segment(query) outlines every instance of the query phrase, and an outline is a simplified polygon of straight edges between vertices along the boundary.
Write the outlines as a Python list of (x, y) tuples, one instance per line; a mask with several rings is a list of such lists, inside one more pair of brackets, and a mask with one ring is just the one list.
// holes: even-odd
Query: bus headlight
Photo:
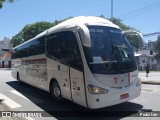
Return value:
[(104, 94), (108, 93), (108, 90), (103, 88), (98, 87), (93, 85), (88, 85), (88, 87), (89, 93), (94, 94)]

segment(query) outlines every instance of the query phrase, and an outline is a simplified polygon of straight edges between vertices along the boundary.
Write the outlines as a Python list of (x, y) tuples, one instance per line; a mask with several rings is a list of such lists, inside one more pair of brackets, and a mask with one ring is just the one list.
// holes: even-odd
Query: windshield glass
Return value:
[(88, 65), (90, 69), (93, 73), (102, 74), (119, 74), (129, 72), (131, 72), (137, 69), (135, 63), (133, 51), (132, 51), (130, 46), (125, 37), (122, 36), (122, 32), (120, 29), (103, 26), (87, 26), (90, 32), (91, 43), (91, 47), (85, 47), (84, 45), (84, 50)]

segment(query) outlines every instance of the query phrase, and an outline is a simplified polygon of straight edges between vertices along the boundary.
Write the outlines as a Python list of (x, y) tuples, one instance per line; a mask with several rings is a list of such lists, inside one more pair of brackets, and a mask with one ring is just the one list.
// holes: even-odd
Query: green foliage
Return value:
[[(112, 19), (109, 20), (111, 21), (115, 24), (119, 26), (123, 31), (132, 30), (138, 31), (137, 30), (131, 27), (124, 24), (120, 19), (116, 18), (112, 18)], [(127, 38), (129, 42), (133, 47), (134, 49), (138, 49), (137, 50), (141, 48), (141, 44), (139, 40), (136, 39), (139, 39), (135, 36), (127, 36)]]
[(112, 18), (108, 20), (112, 21), (114, 24), (115, 24), (119, 26), (121, 29), (125, 31), (126, 30), (128, 30), (132, 28), (124, 24), (123, 23), (119, 18)]
[(3, 3), (6, 2), (10, 3), (15, 1), (13, 0), (0, 0), (0, 10), (3, 6)]
[[(56, 25), (68, 19), (72, 18), (73, 17), (69, 17), (63, 20), (56, 20), (52, 23), (46, 22), (38, 22), (33, 24), (29, 24), (24, 27), (19, 33), (12, 37), (11, 42), (13, 44), (13, 48), (14, 47), (34, 37), (40, 33), (50, 28), (51, 27)], [(126, 30), (127, 30), (134, 29), (130, 27), (124, 24), (123, 24), (121, 20), (117, 18), (111, 18), (113, 19), (109, 19), (115, 24), (118, 25), (121, 29), (125, 31)], [(130, 36), (128, 37), (127, 37), (130, 43), (135, 49), (139, 49), (141, 46), (140, 47), (140, 43), (137, 39), (136, 41), (136, 37)], [(105, 18), (102, 14), (100, 17)]]
[(36, 22), (38, 23), (30, 24), (26, 25), (19, 33), (12, 37), (11, 42), (13, 45), (13, 47), (15, 47), (20, 44), (34, 37), (40, 33), (52, 27), (54, 24), (53, 24), (49, 22)]
[(127, 38), (132, 46), (133, 46), (133, 48), (137, 50), (141, 48), (141, 44), (138, 39), (137, 41), (138, 38), (135, 36), (127, 36)]
[(19, 33), (12, 37), (11, 42), (11, 43), (13, 46), (14, 47), (15, 47), (20, 44), (24, 42), (23, 38), (23, 34), (24, 33), (20, 32)]
[(155, 56), (156, 60), (160, 62), (160, 38), (159, 36), (154, 45), (155, 50), (157, 54)]
[(31, 24), (26, 25), (19, 33), (12, 37), (11, 42), (13, 45), (13, 47), (15, 47), (19, 45), (20, 44), (21, 44), (26, 41), (34, 37), (40, 33), (60, 23), (68, 19), (72, 18), (73, 17), (69, 17), (63, 20), (56, 20), (52, 23), (48, 22), (39, 22)]
[(38, 23), (30, 24), (27, 25), (22, 29), (23, 33), (23, 41), (24, 39), (23, 43), (24, 42), (34, 37), (40, 33), (52, 27), (53, 26), (52, 23), (46, 22), (36, 22)]

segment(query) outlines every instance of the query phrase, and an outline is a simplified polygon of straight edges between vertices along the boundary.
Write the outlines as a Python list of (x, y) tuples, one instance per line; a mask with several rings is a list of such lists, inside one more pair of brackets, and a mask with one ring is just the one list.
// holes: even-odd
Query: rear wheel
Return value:
[(53, 98), (57, 101), (63, 100), (62, 99), (61, 90), (59, 84), (56, 82), (52, 82), (51, 88), (50, 92), (51, 92)]
[(21, 82), (19, 73), (17, 73), (17, 80), (19, 84), (23, 83)]

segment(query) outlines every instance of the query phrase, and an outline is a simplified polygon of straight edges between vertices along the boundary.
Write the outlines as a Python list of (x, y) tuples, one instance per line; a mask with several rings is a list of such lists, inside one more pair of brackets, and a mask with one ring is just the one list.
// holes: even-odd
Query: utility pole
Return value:
[(111, 0), (111, 20), (113, 17), (113, 0)]

